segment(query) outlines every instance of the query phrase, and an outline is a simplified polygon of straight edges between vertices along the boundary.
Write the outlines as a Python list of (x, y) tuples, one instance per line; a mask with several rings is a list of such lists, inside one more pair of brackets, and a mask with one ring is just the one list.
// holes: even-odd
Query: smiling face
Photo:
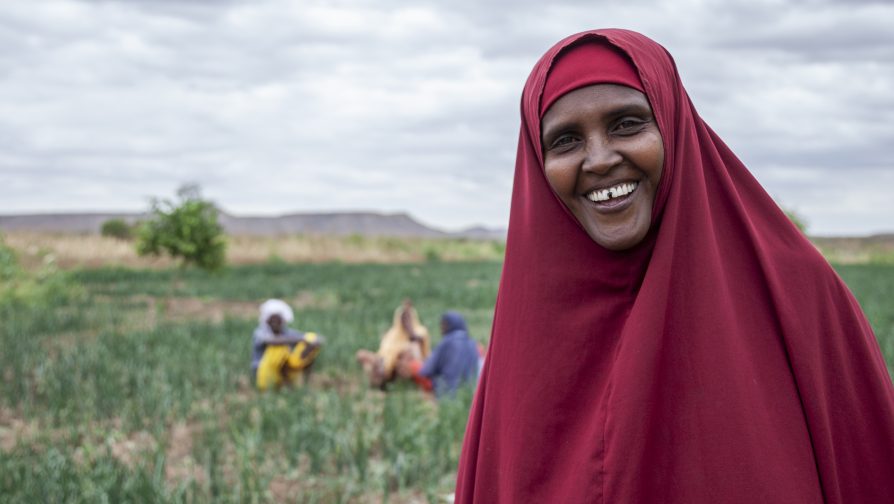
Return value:
[(612, 84), (595, 84), (569, 92), (553, 103), (543, 116), (541, 124), (545, 174), (553, 190), (594, 241), (609, 250), (620, 251), (633, 247), (643, 240), (651, 224), (651, 211), (663, 168), (664, 154), (662, 139), (646, 96), (633, 88)]

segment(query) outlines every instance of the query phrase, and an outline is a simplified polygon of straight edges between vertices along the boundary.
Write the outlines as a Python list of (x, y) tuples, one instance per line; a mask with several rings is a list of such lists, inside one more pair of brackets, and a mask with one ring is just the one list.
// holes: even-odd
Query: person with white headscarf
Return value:
[(253, 334), (252, 372), (258, 389), (263, 390), (292, 383), (300, 376), (304, 375), (314, 361), (320, 350), (322, 342), (322, 337), (312, 332), (302, 333), (286, 326), (294, 320), (294, 313), (287, 303), (278, 299), (269, 299), (260, 306), (259, 324)]

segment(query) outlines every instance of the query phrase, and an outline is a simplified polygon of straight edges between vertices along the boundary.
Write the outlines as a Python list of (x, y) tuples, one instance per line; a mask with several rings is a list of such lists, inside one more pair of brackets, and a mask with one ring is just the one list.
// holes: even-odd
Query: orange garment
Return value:
[(423, 362), (419, 360), (415, 360), (411, 363), (412, 379), (422, 390), (428, 392), (432, 392), (433, 388), (433, 383), (430, 379), (419, 374), (420, 371), (423, 365)]

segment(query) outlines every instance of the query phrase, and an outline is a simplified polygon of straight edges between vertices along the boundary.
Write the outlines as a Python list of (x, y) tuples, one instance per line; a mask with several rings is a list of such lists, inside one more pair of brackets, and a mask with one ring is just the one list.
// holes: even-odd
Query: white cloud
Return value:
[[(893, 213), (883, 184), (865, 182), (884, 179), (892, 167), (887, 155), (894, 134), (894, 35), (889, 34), (894, 15), (891, 4), (820, 1), (640, 1), (595, 5), (591, 2), (362, 2), (358, 0), (102, 1), (51, 0), (42, 2), (6, 2), (0, 8), (0, 212), (45, 210), (144, 209), (146, 195), (168, 195), (182, 182), (195, 181), (229, 211), (242, 214), (347, 209), (405, 210), (437, 226), (456, 227), (478, 223), (506, 225), (519, 122), (518, 100), (527, 72), (545, 49), (568, 33), (612, 25), (642, 31), (670, 49), (699, 111), (745, 161), (775, 198), (804, 212), (814, 232), (866, 232), (887, 229)], [(828, 205), (828, 194), (845, 195)]]

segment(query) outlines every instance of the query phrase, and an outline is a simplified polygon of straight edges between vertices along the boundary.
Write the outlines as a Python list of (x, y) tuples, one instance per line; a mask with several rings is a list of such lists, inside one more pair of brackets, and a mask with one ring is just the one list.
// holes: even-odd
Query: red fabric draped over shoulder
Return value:
[[(456, 503), (509, 503), (894, 503), (894, 389), (871, 328), (852, 295), (819, 253), (790, 222), (742, 164), (693, 109), (670, 56), (660, 45), (637, 33), (621, 30), (600, 30), (571, 36), (550, 49), (535, 66), (525, 86), (507, 247), (490, 346), (470, 416), (459, 467)], [(665, 147), (665, 164), (653, 210), (652, 226), (645, 240), (629, 251), (611, 252), (592, 241), (551, 190), (544, 174), (540, 140), (541, 98), (552, 62), (564, 47), (586, 40), (611, 44), (630, 57), (654, 111)]]

